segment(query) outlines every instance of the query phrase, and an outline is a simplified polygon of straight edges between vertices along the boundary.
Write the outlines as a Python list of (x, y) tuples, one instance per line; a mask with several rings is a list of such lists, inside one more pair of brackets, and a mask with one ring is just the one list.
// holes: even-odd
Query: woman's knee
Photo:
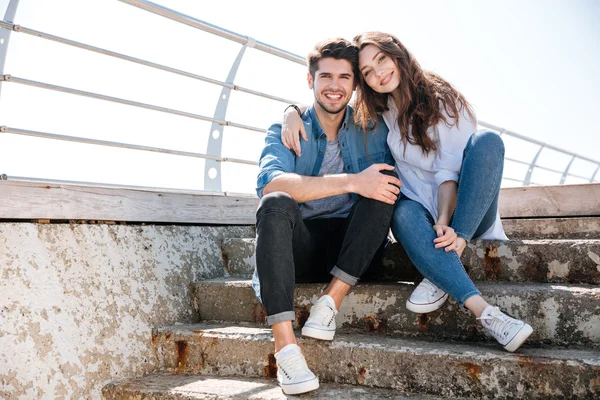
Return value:
[(505, 148), (503, 141), (499, 134), (493, 131), (487, 130), (479, 130), (472, 135), (470, 139), (470, 147), (474, 147), (479, 148), (487, 152), (492, 151), (498, 151), (504, 154)]
[(410, 200), (400, 200), (397, 204), (393, 214), (392, 223), (392, 232), (397, 239), (405, 233), (410, 233), (412, 227), (414, 227), (416, 220), (423, 212), (423, 207), (417, 202)]

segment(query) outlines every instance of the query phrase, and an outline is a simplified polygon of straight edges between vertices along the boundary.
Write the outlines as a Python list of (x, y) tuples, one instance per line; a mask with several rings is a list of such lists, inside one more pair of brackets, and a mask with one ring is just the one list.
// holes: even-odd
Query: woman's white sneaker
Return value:
[(488, 306), (483, 312), (481, 317), (477, 318), (486, 329), (507, 351), (512, 352), (518, 349), (531, 334), (533, 331), (532, 327), (524, 322), (511, 317), (500, 311), (498, 307)]
[(319, 387), (319, 380), (309, 368), (299, 346), (295, 344), (289, 344), (274, 355), (277, 363), (277, 380), (285, 395), (291, 395), (299, 394), (318, 389)]
[(314, 304), (311, 309), (309, 317), (304, 325), (302, 329), (302, 335), (304, 336), (322, 340), (333, 340), (335, 334), (336, 326), (335, 318), (338, 312), (336, 309), (334, 299), (328, 295), (322, 295)]
[(413, 312), (422, 314), (432, 312), (440, 308), (444, 304), (449, 295), (439, 288), (427, 279), (425, 277), (413, 292), (407, 301), (406, 304), (407, 309)]

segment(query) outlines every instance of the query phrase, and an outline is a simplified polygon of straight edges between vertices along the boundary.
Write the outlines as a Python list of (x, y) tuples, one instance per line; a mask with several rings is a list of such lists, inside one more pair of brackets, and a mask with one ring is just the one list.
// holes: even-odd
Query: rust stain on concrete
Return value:
[(307, 320), (310, 314), (306, 307), (305, 306), (300, 308), (296, 311), (296, 322), (298, 327), (303, 327)]
[(428, 314), (424, 313), (426, 314), (422, 314), (417, 318), (418, 328), (421, 332), (427, 332), (428, 330), (428, 325), (431, 320), (431, 319)]
[(151, 338), (151, 342), (152, 346), (156, 346), (156, 343), (160, 335), (155, 333), (152, 333)]
[(593, 378), (591, 382), (590, 383), (590, 387), (593, 393), (600, 393), (600, 375), (596, 376), (598, 377)]
[(366, 379), (367, 369), (363, 366), (362, 366), (358, 369), (357, 380), (357, 384), (362, 385), (365, 383)]
[(180, 341), (175, 341), (176, 347), (177, 371), (177, 373), (181, 373), (185, 371), (187, 363), (189, 352), (189, 345), (186, 341), (182, 340)]
[(367, 331), (371, 333), (379, 333), (387, 331), (388, 327), (388, 322), (386, 318), (378, 317), (378, 315), (374, 313), (367, 315), (363, 318), (365, 322)]
[(266, 323), (266, 311), (264, 307), (261, 303), (257, 302), (253, 307), (252, 312), (251, 319), (253, 323), (262, 324)]
[(267, 358), (267, 363), (268, 364), (263, 367), (263, 376), (265, 377), (272, 378), (276, 378), (277, 374), (277, 369), (276, 360), (274, 356), (274, 353), (270, 353)]
[(229, 266), (229, 256), (227, 252), (223, 241), (221, 244), (221, 252), (222, 260), (224, 268), (230, 276), (232, 274), (231, 270)]
[(497, 280), (501, 275), (503, 270), (503, 266), (501, 260), (499, 256), (497, 247), (486, 247), (484, 251), (483, 266), (485, 274), (488, 279)]
[(471, 363), (465, 363), (464, 366), (466, 367), (467, 373), (468, 378), (472, 381), (479, 381), (480, 377), (480, 371), (481, 373), (480, 367), (479, 365)]

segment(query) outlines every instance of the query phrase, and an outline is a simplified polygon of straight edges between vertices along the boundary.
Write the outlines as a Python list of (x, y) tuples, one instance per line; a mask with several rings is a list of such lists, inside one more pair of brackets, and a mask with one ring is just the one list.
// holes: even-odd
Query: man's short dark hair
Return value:
[(356, 46), (346, 39), (340, 38), (333, 38), (317, 43), (314, 50), (309, 53), (307, 60), (309, 72), (313, 79), (315, 78), (315, 74), (318, 69), (320, 60), (326, 58), (333, 58), (337, 60), (341, 59), (346, 60), (351, 64), (355, 79), (358, 77), (358, 50)]

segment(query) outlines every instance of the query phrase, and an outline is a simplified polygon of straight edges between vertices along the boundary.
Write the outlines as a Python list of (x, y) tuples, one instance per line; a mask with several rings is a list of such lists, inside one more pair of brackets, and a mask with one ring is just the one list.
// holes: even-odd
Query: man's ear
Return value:
[(310, 89), (312, 90), (313, 88), (313, 78), (310, 73), (309, 71), (307, 74), (307, 80), (309, 88)]

